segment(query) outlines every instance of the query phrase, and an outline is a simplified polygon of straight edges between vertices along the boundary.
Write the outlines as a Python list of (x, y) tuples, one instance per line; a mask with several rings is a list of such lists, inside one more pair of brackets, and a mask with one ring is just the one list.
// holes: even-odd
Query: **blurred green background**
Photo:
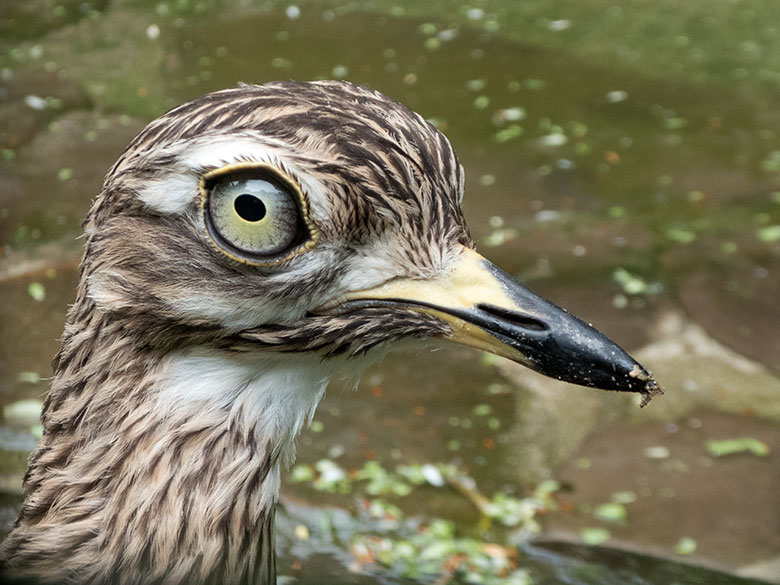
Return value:
[[(741, 583), (736, 573), (780, 584), (780, 90), (780, 6), (774, 0), (612, 1), (608, 0), (296, 2), (233, 0), (18, 0), (0, 4), (0, 401), (0, 522), (8, 531), (19, 505), (26, 454), (35, 443), (38, 413), (76, 278), (81, 221), (112, 162), (145, 123), (182, 101), (222, 87), (281, 79), (344, 79), (372, 86), (418, 111), (450, 137), (467, 172), (465, 212), (480, 251), (539, 292), (605, 331), (652, 369), (668, 393), (640, 411), (631, 398), (552, 383), (511, 364), (457, 348), (422, 356), (394, 355), (366, 373), (356, 393), (335, 383), (299, 444), (299, 458), (287, 486), (280, 528), (282, 572), (302, 582), (321, 582), (330, 574), (366, 582), (637, 583)], [(703, 573), (676, 562), (708, 566), (719, 573)]]

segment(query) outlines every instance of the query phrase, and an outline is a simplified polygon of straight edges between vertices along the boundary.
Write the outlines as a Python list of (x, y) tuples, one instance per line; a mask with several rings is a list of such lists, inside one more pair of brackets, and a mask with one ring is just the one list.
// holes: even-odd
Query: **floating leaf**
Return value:
[(322, 459), (315, 464), (315, 468), (319, 474), (312, 484), (315, 489), (322, 491), (345, 493), (349, 492), (351, 487), (345, 470), (332, 461), (326, 459)]
[(780, 241), (780, 225), (773, 225), (758, 229), (757, 234), (758, 239), (764, 242), (770, 243)]
[(644, 454), (647, 458), (654, 459), (664, 459), (670, 457), (670, 452), (668, 448), (664, 446), (653, 446), (645, 449)]
[(774, 172), (780, 170), (780, 151), (771, 151), (767, 156), (768, 157), (761, 162), (761, 169), (768, 172)]
[(520, 125), (512, 124), (498, 131), (495, 135), (495, 140), (500, 143), (506, 142), (517, 138), (523, 135), (523, 129)]
[(523, 87), (528, 90), (537, 91), (544, 89), (547, 85), (545, 81), (540, 79), (528, 78), (523, 81)]
[(44, 285), (38, 282), (33, 282), (28, 285), (28, 293), (31, 298), (39, 303), (45, 299), (46, 293)]
[(308, 540), (310, 535), (308, 528), (304, 525), (296, 525), (294, 530), (296, 538), (299, 540)]
[(431, 485), (435, 487), (441, 487), (446, 483), (441, 473), (438, 468), (433, 465), (429, 464), (421, 465), (421, 470), (424, 477), (427, 482)]
[(500, 522), (505, 526), (512, 527), (522, 525), (526, 527), (530, 527), (532, 531), (538, 530), (536, 524), (533, 520), (538, 510), (542, 508), (541, 503), (531, 498), (519, 499), (510, 497), (498, 492), (494, 497), (492, 501), (482, 510), (487, 516)]
[(418, 30), (422, 35), (428, 36), (435, 35), (438, 30), (438, 26), (434, 23), (430, 22), (426, 22), (419, 25)]
[(315, 477), (315, 473), (313, 468), (309, 465), (300, 464), (294, 466), (291, 471), (290, 476), (290, 480), (295, 483), (306, 482), (312, 481)]
[(551, 498), (554, 493), (560, 490), (560, 484), (554, 480), (545, 480), (537, 486), (534, 492), (534, 497), (543, 500), (547, 500), (547, 506), (556, 504)]
[(611, 494), (610, 499), (613, 503), (627, 504), (635, 502), (637, 500), (637, 496), (634, 492), (630, 491), (622, 491)]
[(489, 96), (481, 95), (474, 99), (474, 107), (477, 109), (482, 110), (488, 107), (490, 101)]
[(20, 372), (17, 376), (17, 381), (21, 383), (25, 383), (36, 384), (40, 381), (40, 375), (36, 372), (29, 371)]
[(749, 452), (757, 456), (764, 456), (768, 455), (770, 450), (767, 444), (757, 439), (750, 437), (744, 437), (740, 438), (719, 440), (708, 440), (706, 443), (706, 448), (711, 455), (717, 457), (744, 452)]
[(685, 119), (678, 117), (671, 117), (673, 118), (668, 118), (664, 120), (663, 124), (666, 129), (674, 130), (679, 129), (687, 125), (687, 121)]
[(477, 404), (473, 409), (474, 414), (478, 416), (486, 416), (492, 413), (492, 407), (488, 404)]
[(525, 109), (521, 107), (513, 107), (501, 111), (501, 116), (504, 120), (511, 121), (518, 121), (523, 119), (526, 117), (527, 113)]
[(609, 103), (618, 103), (626, 100), (629, 95), (627, 91), (621, 90), (614, 90), (606, 93), (606, 98)]
[(295, 65), (292, 61), (286, 58), (280, 57), (274, 57), (271, 62), (272, 67), (279, 69), (290, 69)]
[(628, 294), (641, 294), (647, 291), (647, 284), (642, 278), (629, 272), (622, 268), (618, 268), (613, 272), (612, 277), (614, 281), (621, 285), (624, 291)]
[(23, 100), (25, 104), (32, 109), (40, 111), (46, 109), (47, 103), (45, 99), (40, 97), (36, 95), (27, 95)]
[(431, 50), (436, 50), (440, 48), (441, 44), (441, 40), (437, 37), (432, 37), (425, 39), (424, 45), (426, 49)]
[(600, 519), (611, 522), (625, 522), (627, 518), (627, 514), (625, 506), (621, 503), (611, 502), (610, 503), (600, 504), (594, 511), (594, 515)]
[(682, 537), (675, 547), (675, 552), (680, 555), (689, 555), (695, 552), (697, 548), (697, 542), (693, 538), (687, 537)]
[(341, 79), (346, 78), (349, 73), (348, 67), (344, 65), (336, 65), (332, 70), (332, 75), (334, 79)]
[(696, 233), (690, 230), (678, 227), (671, 227), (666, 230), (666, 236), (669, 240), (685, 244), (695, 241), (697, 237)]
[(577, 460), (577, 466), (581, 469), (588, 469), (590, 468), (592, 464), (589, 458), (581, 458)]
[(364, 466), (354, 477), (359, 480), (369, 480), (365, 488), (366, 492), (371, 495), (386, 495), (405, 496), (412, 492), (412, 487), (393, 474), (384, 469), (378, 461), (369, 461)]
[(11, 403), (3, 407), (3, 415), (6, 423), (27, 426), (37, 424), (40, 419), (41, 412), (43, 405), (42, 401), (35, 399), (26, 399)]
[(568, 137), (561, 132), (556, 132), (541, 137), (538, 139), (538, 143), (543, 146), (548, 147), (556, 147), (564, 145), (568, 142)]
[(580, 537), (585, 544), (593, 546), (601, 544), (607, 541), (611, 536), (609, 530), (602, 528), (590, 527), (588, 528), (584, 528), (580, 530)]

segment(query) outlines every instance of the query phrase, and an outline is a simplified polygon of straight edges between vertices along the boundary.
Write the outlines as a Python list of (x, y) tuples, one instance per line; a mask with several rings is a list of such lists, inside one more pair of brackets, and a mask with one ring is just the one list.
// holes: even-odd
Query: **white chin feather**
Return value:
[(239, 353), (202, 348), (195, 348), (173, 353), (165, 359), (155, 377), (157, 408), (174, 418), (184, 417), (188, 420), (201, 417), (208, 424), (226, 424), (242, 433), (254, 435), (258, 445), (268, 445), (269, 449), (278, 450), (284, 463), (290, 464), (294, 457), (294, 439), (304, 426), (308, 425), (331, 377), (338, 372), (355, 380), (367, 365), (383, 356), (384, 352), (372, 352), (370, 357), (358, 359), (339, 358), (323, 360), (318, 355), (286, 354), (269, 352)]

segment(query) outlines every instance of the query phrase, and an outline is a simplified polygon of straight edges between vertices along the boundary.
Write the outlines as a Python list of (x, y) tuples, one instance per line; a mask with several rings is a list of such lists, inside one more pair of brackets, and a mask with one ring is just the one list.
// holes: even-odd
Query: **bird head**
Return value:
[(273, 520), (282, 463), (293, 460), (295, 436), (310, 417), (333, 372), (360, 367), (395, 344), (446, 339), (501, 355), (550, 376), (587, 386), (641, 393), (646, 400), (660, 390), (650, 374), (614, 343), (593, 328), (536, 295), (476, 253), (461, 211), (463, 172), (448, 140), (424, 119), (377, 92), (346, 83), (318, 82), (243, 86), (210, 94), (173, 109), (143, 129), (109, 172), (85, 222), (86, 245), (76, 302), (71, 308), (42, 418), (44, 431), (25, 478), (26, 499), (15, 528), (0, 550), (0, 565), (49, 582), (206, 583), (274, 583)]
[(149, 346), (161, 349), (208, 343), (230, 350), (316, 355), (320, 360), (348, 360), (402, 341), (445, 339), (499, 354), (551, 377), (586, 386), (638, 392), (646, 399), (661, 391), (649, 373), (611, 340), (564, 310), (537, 296), (476, 252), (460, 208), (464, 189), (463, 170), (447, 138), (419, 115), (374, 90), (342, 82), (288, 83), (239, 87), (212, 93), (173, 109), (153, 122), (134, 140), (110, 172), (86, 222), (87, 250), (82, 274), (87, 296), (105, 313), (139, 334)]

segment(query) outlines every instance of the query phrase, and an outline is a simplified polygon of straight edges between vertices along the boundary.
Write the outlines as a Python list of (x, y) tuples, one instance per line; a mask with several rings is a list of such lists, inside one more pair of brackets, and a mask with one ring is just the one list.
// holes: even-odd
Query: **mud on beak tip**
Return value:
[(664, 390), (653, 377), (650, 372), (646, 370), (637, 363), (633, 367), (628, 375), (645, 383), (644, 390), (640, 391), (641, 395), (640, 407), (643, 408), (651, 401), (653, 397), (664, 394)]

